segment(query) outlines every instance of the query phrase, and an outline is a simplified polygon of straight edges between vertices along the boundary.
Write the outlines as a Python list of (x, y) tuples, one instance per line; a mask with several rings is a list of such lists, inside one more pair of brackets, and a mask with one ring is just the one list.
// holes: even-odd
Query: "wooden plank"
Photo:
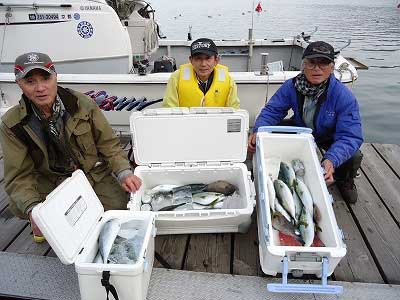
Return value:
[(253, 212), (252, 219), (252, 223), (247, 233), (234, 233), (234, 243), (233, 266), (233, 274), (241, 275), (258, 276), (261, 272), (259, 260), (258, 239), (257, 222), (256, 218), (256, 214), (257, 213)]
[[(155, 242), (155, 251), (174, 269), (181, 269), (183, 265), (186, 246), (190, 235), (184, 235), (161, 235), (156, 237)], [(160, 268), (165, 267), (155, 259), (154, 262), (154, 267), (158, 267)]]
[(0, 159), (0, 181), (1, 183), (4, 179), (4, 160), (2, 159)]
[(399, 227), (395, 222), (367, 180), (364, 173), (356, 181), (359, 197), (357, 203), (349, 206), (352, 213), (356, 218), (359, 225), (359, 229), (366, 239), (368, 246), (372, 251), (373, 256), (376, 257), (376, 261), (380, 268), (382, 276), (387, 283), (396, 284), (400, 284), (400, 231)]
[(0, 212), (1, 212), (7, 207), (8, 203), (8, 196), (4, 190), (3, 186), (4, 185), (0, 184)]
[(364, 156), (361, 167), (363, 171), (393, 216), (398, 224), (400, 221), (400, 196), (400, 180), (392, 171), (382, 158), (380, 157), (370, 143), (362, 146), (362, 150)]
[(7, 207), (0, 215), (0, 251), (3, 251), (18, 234), (20, 232), (27, 226), (28, 222), (25, 220), (20, 219), (15, 217)]
[(230, 274), (231, 246), (231, 233), (220, 234), (195, 234), (191, 235), (187, 254), (184, 266), (184, 270), (204, 272)]
[(335, 199), (333, 206), (336, 218), (339, 228), (343, 230), (347, 251), (346, 256), (343, 258), (335, 269), (334, 273), (335, 279), (341, 281), (375, 283), (384, 283), (382, 276), (381, 276), (370, 252), (365, 243), (361, 234), (358, 229), (348, 208), (347, 205), (342, 198), (337, 188), (334, 185), (329, 188), (329, 191)]
[(396, 172), (397, 176), (400, 176), (400, 147), (399, 145), (389, 144), (373, 144), (373, 147), (383, 156), (386, 161), (393, 169)]
[(51, 257), (57, 257), (57, 256), (53, 249), (51, 249), (47, 254), (46, 256)]
[(38, 255), (42, 256), (50, 250), (50, 247), (47, 242), (37, 243), (33, 241), (32, 231), (30, 226), (27, 226), (23, 231), (13, 242), (5, 251), (10, 252), (24, 254)]

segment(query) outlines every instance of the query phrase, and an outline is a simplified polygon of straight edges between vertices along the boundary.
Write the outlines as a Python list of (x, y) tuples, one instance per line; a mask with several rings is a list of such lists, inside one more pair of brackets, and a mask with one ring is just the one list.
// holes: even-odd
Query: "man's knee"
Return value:
[(126, 192), (122, 188), (119, 184), (117, 180), (110, 174), (109, 174), (100, 181), (95, 183), (93, 187), (95, 191), (105, 210), (127, 209), (128, 196)]

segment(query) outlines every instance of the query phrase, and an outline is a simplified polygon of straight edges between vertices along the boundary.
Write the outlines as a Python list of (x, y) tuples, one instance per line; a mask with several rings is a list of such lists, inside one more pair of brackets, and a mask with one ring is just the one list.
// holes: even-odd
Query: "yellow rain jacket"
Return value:
[(198, 86), (198, 81), (192, 65), (190, 63), (181, 65), (179, 69), (172, 74), (171, 74), (164, 97), (163, 103), (163, 107), (197, 107), (201, 106), (212, 107), (227, 107), (240, 108), (240, 101), (237, 94), (237, 87), (234, 81), (229, 74), (227, 67), (219, 64), (215, 67), (214, 72), (213, 81), (209, 89), (205, 95)]

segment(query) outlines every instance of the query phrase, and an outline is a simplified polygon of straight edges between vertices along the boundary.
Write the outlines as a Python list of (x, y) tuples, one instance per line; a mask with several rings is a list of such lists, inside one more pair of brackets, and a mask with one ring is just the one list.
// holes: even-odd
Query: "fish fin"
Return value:
[(298, 226), (304, 225), (302, 226), (308, 227), (308, 223), (304, 221), (300, 221), (299, 219)]

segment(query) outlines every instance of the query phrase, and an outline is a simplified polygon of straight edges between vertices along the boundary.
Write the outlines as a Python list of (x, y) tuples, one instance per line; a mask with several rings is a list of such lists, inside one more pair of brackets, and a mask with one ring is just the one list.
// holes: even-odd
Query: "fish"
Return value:
[(268, 191), (268, 196), (269, 200), (270, 208), (272, 211), (273, 212), (275, 212), (275, 202), (276, 194), (274, 186), (272, 180), (270, 176), (266, 176), (267, 187)]
[(126, 238), (119, 236), (117, 236), (112, 246), (109, 257), (109, 263), (114, 264), (134, 264), (137, 262), (140, 251), (142, 247), (144, 238), (144, 233), (138, 234), (131, 238)]
[(280, 201), (276, 201), (275, 204), (275, 208), (276, 212), (281, 214), (288, 222), (292, 222), (292, 218), (291, 217), (288, 213), (282, 206), (279, 202)]
[(300, 199), (304, 206), (307, 211), (307, 213), (308, 211), (312, 217), (313, 215), (313, 200), (311, 194), (308, 189), (306, 185), (302, 180), (298, 179), (296, 179), (295, 187), (295, 191), (297, 195)]
[(280, 164), (278, 179), (282, 180), (292, 191), (294, 188), (294, 182), (296, 178), (295, 173), (292, 167), (286, 163), (282, 161)]
[(304, 163), (299, 159), (295, 159), (291, 161), (291, 164), (297, 178), (298, 177), (303, 178), (305, 174), (305, 170)]
[(204, 206), (208, 206), (212, 207), (214, 205), (218, 202), (222, 201), (226, 198), (224, 194), (220, 193), (210, 192), (201, 192), (203, 193), (198, 193), (194, 195), (193, 196), (193, 203)]
[(282, 181), (278, 179), (274, 181), (274, 186), (276, 193), (277, 197), (281, 204), (289, 214), (291, 217), (295, 219), (295, 222), (297, 222), (295, 211), (295, 207), (293, 198), (292, 193), (287, 185)]
[(103, 259), (100, 253), (100, 251), (97, 251), (97, 253), (93, 261), (93, 263), (103, 263)]
[(302, 244), (304, 244), (303, 240), (302, 239), (296, 232), (297, 231), (296, 227), (281, 214), (279, 213), (275, 213), (272, 219), (272, 227), (280, 232), (293, 237)]
[(304, 242), (304, 246), (307, 247), (311, 246), (313, 242), (315, 233), (315, 226), (314, 224), (312, 215), (305, 209), (303, 209), (299, 220), (299, 230), (301, 234), (302, 238)]
[(174, 210), (179, 207), (188, 204), (184, 202), (177, 204), (175, 204), (163, 207), (157, 210), (160, 211), (170, 211)]
[(121, 223), (118, 219), (114, 218), (107, 221), (103, 226), (100, 232), (99, 239), (99, 250), (104, 263), (107, 263), (110, 252), (115, 239), (121, 227)]
[(221, 193), (227, 196), (231, 195), (235, 192), (237, 188), (233, 185), (228, 182), (221, 180), (210, 183), (206, 186), (204, 190), (206, 192), (212, 192)]
[(295, 208), (295, 215), (297, 220), (299, 220), (301, 214), (302, 208), (303, 210), (303, 205), (296, 192), (293, 192), (293, 197)]

